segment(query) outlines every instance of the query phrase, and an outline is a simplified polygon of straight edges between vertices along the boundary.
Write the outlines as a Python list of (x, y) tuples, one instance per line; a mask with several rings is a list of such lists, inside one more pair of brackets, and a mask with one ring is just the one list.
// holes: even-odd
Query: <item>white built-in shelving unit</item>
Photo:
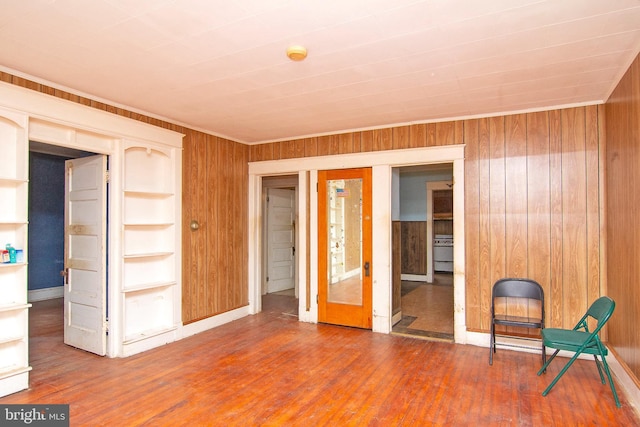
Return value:
[(177, 328), (179, 321), (176, 317), (175, 310), (177, 302), (176, 254), (178, 247), (176, 236), (176, 217), (175, 160), (175, 149), (129, 143), (124, 147), (123, 232), (123, 283), (122, 290), (124, 301), (124, 346), (134, 345), (142, 340), (171, 332)]
[(0, 263), (0, 381), (0, 395), (11, 393), (28, 387), (28, 374), (31, 369), (28, 360), (28, 310), (31, 305), (27, 303), (27, 233), (28, 163), (27, 116), (7, 110), (0, 109), (0, 181), (0, 247), (3, 250), (8, 242), (15, 248), (24, 250), (22, 259), (15, 263)]

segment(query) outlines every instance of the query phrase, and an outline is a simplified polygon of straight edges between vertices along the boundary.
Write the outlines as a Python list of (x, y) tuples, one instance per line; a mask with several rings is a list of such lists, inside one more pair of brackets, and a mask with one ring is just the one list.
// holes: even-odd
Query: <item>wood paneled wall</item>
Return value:
[(427, 225), (426, 221), (401, 221), (401, 274), (427, 275), (427, 261), (426, 257), (427, 251)]
[(250, 161), (279, 160), (293, 158), (307, 157), (399, 149), (459, 144), (463, 143), (463, 123), (459, 121), (438, 123), (410, 125), (405, 126), (348, 133), (344, 134), (307, 138), (288, 141), (254, 145), (250, 146)]
[(466, 323), (469, 330), (485, 331), (489, 329), (490, 294), (493, 283), (501, 277), (529, 277), (538, 281), (546, 291), (547, 326), (572, 327), (585, 311), (590, 303), (600, 296), (604, 285), (601, 245), (602, 218), (600, 214), (602, 177), (600, 135), (602, 111), (597, 105), (543, 112), (431, 124), (422, 124), (250, 146), (250, 161), (273, 160), (300, 157), (442, 145), (465, 144)]
[(491, 285), (501, 277), (529, 277), (539, 282), (545, 290), (546, 325), (552, 327), (572, 327), (584, 313), (590, 303), (600, 296), (603, 283), (600, 240), (601, 235), (600, 192), (601, 179), (599, 133), (599, 107), (584, 107), (465, 121), (465, 226), (466, 248), (466, 304), (468, 328), (486, 331), (489, 327)]
[[(247, 217), (248, 162), (249, 150), (246, 145), (213, 136), (69, 93), (0, 71), (0, 80), (9, 83), (146, 123), (185, 134), (183, 141), (183, 253), (182, 302), (183, 322), (187, 323), (237, 308), (248, 304), (248, 281), (246, 270), (248, 251), (246, 222), (238, 219)], [(189, 226), (193, 218), (202, 226), (198, 231), (192, 232)]]
[[(247, 198), (248, 180), (248, 146), (195, 131), (187, 131), (184, 141), (183, 168), (183, 285), (182, 309), (183, 322), (188, 323), (243, 306), (248, 304), (248, 288), (247, 267), (248, 252), (246, 223), (248, 204)], [(200, 227), (195, 232), (189, 228), (190, 221), (197, 221)]]
[(401, 249), (401, 221), (393, 221), (392, 224), (392, 299), (392, 314), (395, 315), (401, 311)]
[(606, 167), (607, 183), (606, 187), (607, 201), (606, 207), (607, 223), (607, 261), (608, 293), (616, 302), (616, 309), (609, 323), (609, 343), (635, 376), (636, 381), (640, 387), (640, 334), (637, 329), (640, 324), (640, 226), (640, 199), (638, 191), (640, 187), (640, 57), (637, 57), (605, 105), (607, 158)]

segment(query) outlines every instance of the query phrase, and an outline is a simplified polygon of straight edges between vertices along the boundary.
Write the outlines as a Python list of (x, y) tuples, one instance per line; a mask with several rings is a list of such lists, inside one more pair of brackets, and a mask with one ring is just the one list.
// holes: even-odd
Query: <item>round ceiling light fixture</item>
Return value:
[(293, 46), (288, 47), (286, 52), (288, 57), (293, 61), (301, 61), (305, 59), (307, 55), (307, 50), (305, 47), (298, 45), (293, 45)]

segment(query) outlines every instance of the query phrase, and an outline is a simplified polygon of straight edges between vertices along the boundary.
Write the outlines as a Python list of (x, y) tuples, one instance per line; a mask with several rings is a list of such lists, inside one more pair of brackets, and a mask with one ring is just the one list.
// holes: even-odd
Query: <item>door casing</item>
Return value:
[[(406, 166), (449, 163), (453, 163), (454, 197), (454, 216), (464, 219), (464, 145), (453, 145), (422, 148), (356, 153), (334, 156), (323, 156), (255, 162), (250, 162), (248, 190), (249, 240), (248, 270), (250, 301), (249, 312), (255, 313), (261, 310), (262, 244), (261, 208), (262, 204), (262, 179), (269, 176), (298, 174), (298, 204), (299, 210), (298, 233), (299, 237), (297, 265), (299, 284), (299, 320), (307, 322), (317, 323), (317, 306), (315, 298), (318, 289), (317, 278), (317, 171), (325, 169), (340, 169), (364, 167), (372, 167), (372, 205), (373, 249), (372, 262), (376, 267), (372, 273), (372, 303), (373, 311), (372, 328), (373, 332), (390, 333), (392, 325), (391, 219), (393, 196), (397, 191), (392, 182), (392, 168)], [(464, 220), (457, 220), (454, 226), (455, 252), (454, 271), (454, 340), (461, 343), (474, 342), (483, 343), (487, 340), (483, 334), (467, 333), (465, 325), (464, 296)], [(309, 216), (309, 224), (301, 220)], [(306, 301), (312, 302), (307, 309)], [(308, 282), (303, 279), (309, 277)]]

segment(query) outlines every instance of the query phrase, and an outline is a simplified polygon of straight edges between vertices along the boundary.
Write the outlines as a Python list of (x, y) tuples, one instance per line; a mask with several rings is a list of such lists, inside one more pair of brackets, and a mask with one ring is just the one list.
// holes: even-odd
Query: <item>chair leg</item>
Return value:
[(594, 360), (595, 360), (598, 371), (601, 381), (602, 384), (606, 384), (606, 381), (603, 374), (603, 368), (601, 362), (598, 360), (597, 355), (594, 354)]
[(491, 334), (489, 350), (489, 364), (491, 367), (493, 359), (493, 354), (495, 351), (495, 326), (492, 322), (491, 330)]
[[(544, 367), (546, 364), (546, 348), (543, 341), (542, 348), (542, 361)], [(542, 372), (546, 373), (546, 367), (545, 370)]]
[(545, 363), (542, 367), (538, 372), (537, 374), (539, 377), (542, 373), (546, 372), (546, 370), (549, 365), (559, 352), (559, 350), (556, 350), (552, 355), (551, 357), (547, 359)]
[(601, 354), (602, 362), (603, 366), (610, 385), (615, 402), (617, 407), (620, 408), (621, 406), (612, 378), (608, 365), (604, 356), (602, 355)]
[[(542, 393), (543, 396), (546, 396), (561, 377), (568, 369), (578, 357), (581, 353), (577, 352), (576, 352), (572, 358), (567, 363), (562, 369), (559, 373)], [(556, 355), (558, 351), (556, 351), (552, 357), (552, 359)], [(542, 368), (540, 372), (539, 370), (538, 376), (542, 372)], [(542, 367), (545, 368), (547, 367)]]

